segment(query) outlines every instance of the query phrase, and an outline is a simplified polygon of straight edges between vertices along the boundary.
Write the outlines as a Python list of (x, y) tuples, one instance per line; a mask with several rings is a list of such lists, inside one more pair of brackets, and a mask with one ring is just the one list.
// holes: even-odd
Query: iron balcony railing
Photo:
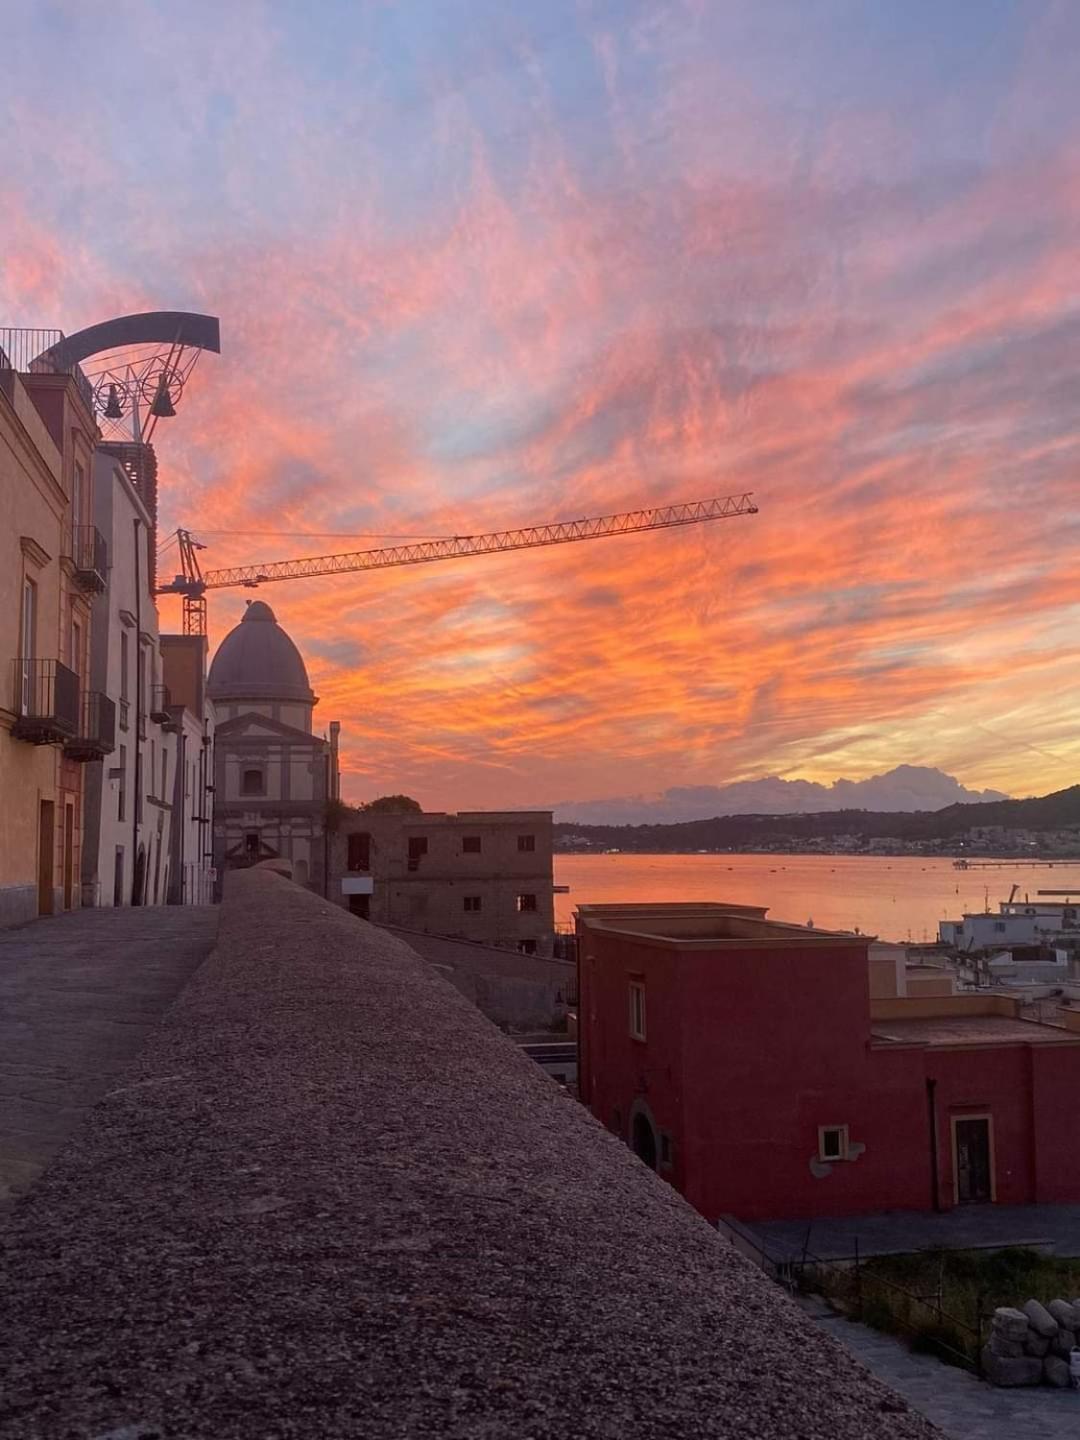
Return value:
[(149, 710), (150, 719), (155, 723), (164, 726), (171, 724), (172, 718), (170, 713), (171, 695), (168, 687), (162, 683), (151, 686), (151, 696)]
[(64, 333), (57, 329), (14, 327), (0, 327), (0, 384), (10, 392), (10, 372), (25, 374), (67, 374), (73, 378), (88, 408), (94, 413), (93, 391), (89, 380), (78, 364), (70, 363), (64, 354)]
[(82, 589), (97, 594), (105, 590), (107, 578), (107, 548), (105, 538), (94, 525), (75, 525), (70, 528), (68, 548), (75, 570), (75, 579)]
[(13, 737), (37, 744), (51, 744), (62, 743), (76, 734), (79, 722), (79, 684), (77, 675), (57, 660), (47, 659), (20, 658), (13, 662), (14, 709), (16, 720), (12, 730)]
[(65, 754), (71, 759), (82, 762), (89, 762), (101, 759), (115, 749), (116, 719), (116, 708), (114, 702), (102, 692), (89, 691), (82, 694), (80, 706), (80, 722), (75, 736), (65, 742)]

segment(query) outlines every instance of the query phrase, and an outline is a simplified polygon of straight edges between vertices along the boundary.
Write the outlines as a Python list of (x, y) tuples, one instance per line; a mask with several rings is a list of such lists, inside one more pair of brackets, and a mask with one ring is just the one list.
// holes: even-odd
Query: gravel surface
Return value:
[(740, 1440), (912, 1440), (937, 1434), (806, 1317), (405, 945), (266, 870), (230, 875), (216, 947), (142, 1051), (0, 1233), (0, 1436), (129, 1440), (163, 1437), (460, 1437), (469, 1439), (722, 1436)]

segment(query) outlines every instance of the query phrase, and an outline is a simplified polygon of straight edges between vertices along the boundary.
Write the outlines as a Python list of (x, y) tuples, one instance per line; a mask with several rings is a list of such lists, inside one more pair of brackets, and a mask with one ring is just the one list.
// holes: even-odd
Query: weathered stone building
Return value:
[(331, 898), (356, 914), (377, 922), (550, 956), (554, 929), (551, 811), (437, 813), (352, 811), (331, 839)]
[(312, 712), (317, 703), (301, 654), (265, 602), (254, 601), (219, 646), (209, 671), (208, 692), (216, 714), (213, 853), (219, 880), (224, 870), (278, 858), (290, 861), (294, 880), (320, 892), (325, 886), (327, 799), (336, 793), (333, 757), (327, 740), (312, 733)]

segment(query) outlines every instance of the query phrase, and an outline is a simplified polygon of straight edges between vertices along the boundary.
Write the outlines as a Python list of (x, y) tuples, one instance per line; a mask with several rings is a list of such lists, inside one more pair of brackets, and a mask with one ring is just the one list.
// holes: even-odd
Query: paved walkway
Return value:
[(996, 1389), (964, 1370), (941, 1363), (933, 1357), (914, 1354), (902, 1342), (836, 1314), (819, 1296), (801, 1298), (798, 1303), (825, 1329), (855, 1355), (876, 1376), (889, 1385), (952, 1440), (1017, 1440), (1028, 1435), (1043, 1440), (1076, 1440), (1080, 1434), (1080, 1391), (1038, 1387), (1010, 1390)]
[(772, 1259), (800, 1258), (804, 1251), (821, 1259), (851, 1259), (857, 1251), (862, 1256), (911, 1252), (931, 1248), (970, 1248), (1016, 1246), (1040, 1246), (1063, 1256), (1080, 1256), (1080, 1205), (1043, 1205), (1009, 1206), (988, 1205), (960, 1207), (937, 1214), (930, 1212), (897, 1211), (846, 1218), (804, 1221), (732, 1222)]
[(37, 921), (16, 930), (0, 930), (0, 1215), (13, 1196), (32, 1184), (108, 1086), (114, 1074), (137, 1054), (148, 1032), (214, 944), (219, 911), (212, 907), (150, 907), (134, 909), (89, 909)]

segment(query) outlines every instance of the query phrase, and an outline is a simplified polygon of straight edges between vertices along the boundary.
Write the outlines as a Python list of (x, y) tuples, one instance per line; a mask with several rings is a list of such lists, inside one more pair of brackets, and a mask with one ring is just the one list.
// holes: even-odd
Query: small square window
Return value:
[(518, 941), (518, 948), (519, 952), (529, 955), (535, 954), (537, 949), (537, 943), (535, 939), (526, 939)]
[(643, 983), (631, 980), (629, 988), (629, 1031), (632, 1038), (644, 1041), (646, 1037), (646, 1014), (645, 987)]
[(820, 1126), (818, 1131), (819, 1141), (819, 1159), (824, 1162), (842, 1161), (848, 1159), (848, 1125), (831, 1125), (829, 1126)]
[(482, 908), (482, 897), (478, 896), (465, 896), (463, 899), (463, 907), (465, 912), (479, 912)]
[(530, 853), (535, 852), (535, 836), (530, 834), (517, 836), (517, 848), (519, 852), (525, 852)]
[(481, 853), (482, 845), (480, 836), (464, 836), (462, 839), (462, 852), (476, 854)]
[(411, 859), (417, 859), (427, 854), (428, 850), (428, 840), (426, 836), (411, 836), (408, 841), (408, 857)]
[(516, 907), (519, 913), (529, 913), (537, 911), (537, 898), (535, 894), (519, 894), (516, 898)]

